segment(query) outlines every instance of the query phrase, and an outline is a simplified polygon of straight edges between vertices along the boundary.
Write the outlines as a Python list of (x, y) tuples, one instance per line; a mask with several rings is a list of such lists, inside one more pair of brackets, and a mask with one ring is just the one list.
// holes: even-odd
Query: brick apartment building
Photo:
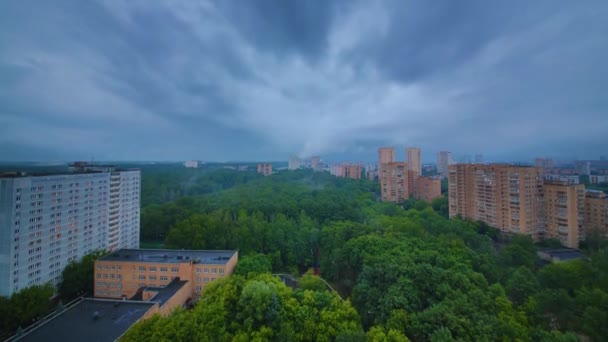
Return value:
[(587, 234), (597, 233), (608, 237), (608, 197), (602, 191), (592, 190), (587, 190), (586, 193), (584, 205), (584, 223)]
[(207, 285), (217, 279), (230, 276), (233, 272), (238, 260), (238, 251), (159, 250), (139, 249), (122, 249), (98, 259), (95, 263), (95, 277), (94, 294), (96, 298), (127, 299), (133, 298), (140, 294), (143, 300), (150, 299), (164, 288), (170, 285), (176, 287), (175, 291), (171, 291), (171, 296), (175, 300), (184, 302), (188, 298), (193, 300), (199, 298)]
[(543, 186), (543, 198), (545, 210), (545, 237), (557, 239), (566, 247), (574, 248), (578, 248), (579, 241), (584, 240), (585, 236), (583, 217), (584, 215), (585, 187), (581, 184), (569, 184), (565, 182), (545, 182)]
[(458, 216), (483, 221), (505, 232), (531, 235), (534, 238), (538, 238), (544, 231), (543, 213), (544, 209), (541, 199), (543, 181), (541, 168), (517, 166), (498, 164), (485, 165), (481, 164), (459, 164), (449, 166), (448, 179), (449, 212), (450, 218)]
[(441, 180), (435, 178), (427, 177), (421, 176), (423, 177), (419, 177), (415, 180), (414, 193), (415, 198), (420, 199), (426, 201), (430, 203), (433, 199), (441, 197)]
[(257, 168), (257, 172), (264, 175), (264, 176), (268, 176), (272, 175), (273, 171), (272, 170), (272, 164), (268, 163), (260, 163)]
[(346, 163), (341, 164), (333, 165), (330, 168), (330, 174), (331, 174), (337, 177), (355, 179), (357, 180), (362, 178), (362, 169), (361, 165)]
[(578, 248), (579, 242), (585, 239), (588, 231), (594, 229), (604, 235), (608, 235), (608, 200), (604, 193), (596, 191), (585, 191), (585, 185), (564, 181), (543, 179), (542, 168), (494, 164), (490, 165), (472, 164), (457, 164), (449, 167), (448, 181), (449, 199), (449, 214), (451, 218), (458, 216), (482, 221), (507, 233), (527, 234), (535, 239), (550, 238), (558, 239), (565, 247)]

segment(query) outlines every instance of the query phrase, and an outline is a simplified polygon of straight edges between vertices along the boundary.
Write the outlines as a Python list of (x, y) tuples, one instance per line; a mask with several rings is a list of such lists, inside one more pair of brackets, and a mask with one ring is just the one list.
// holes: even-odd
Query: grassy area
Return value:
[(140, 248), (145, 249), (160, 249), (164, 248), (164, 243), (160, 241), (141, 241), (140, 244)]

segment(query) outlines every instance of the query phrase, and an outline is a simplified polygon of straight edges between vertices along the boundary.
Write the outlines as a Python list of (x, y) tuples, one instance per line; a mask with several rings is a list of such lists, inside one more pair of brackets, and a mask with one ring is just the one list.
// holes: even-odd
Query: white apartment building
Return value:
[(184, 166), (187, 168), (198, 168), (199, 164), (200, 163), (196, 160), (189, 160), (184, 162)]
[(116, 170), (106, 167), (103, 171), (88, 169), (71, 173), (42, 175), (0, 174), (0, 296), (8, 296), (26, 287), (49, 282), (55, 285), (60, 281), (61, 273), (69, 262), (78, 260), (94, 250), (106, 249), (139, 248), (140, 210), (140, 170)]

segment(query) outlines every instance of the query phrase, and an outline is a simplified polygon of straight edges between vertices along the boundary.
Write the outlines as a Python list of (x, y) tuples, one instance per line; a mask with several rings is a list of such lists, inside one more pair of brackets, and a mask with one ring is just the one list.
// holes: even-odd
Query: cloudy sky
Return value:
[(211, 1), (175, 0), (39, 1), (16, 0), (0, 2), (0, 160), (68, 160), (72, 159), (121, 160), (283, 160), (292, 154), (303, 156), (319, 154), (327, 159), (373, 160), (380, 145), (421, 146), (425, 161), (432, 161), (437, 150), (451, 150), (456, 156), (481, 153), (489, 160), (527, 160), (535, 156), (596, 158), (608, 150), (608, 1), (448, 1), (364, 0), (324, 1), (231, 0)]

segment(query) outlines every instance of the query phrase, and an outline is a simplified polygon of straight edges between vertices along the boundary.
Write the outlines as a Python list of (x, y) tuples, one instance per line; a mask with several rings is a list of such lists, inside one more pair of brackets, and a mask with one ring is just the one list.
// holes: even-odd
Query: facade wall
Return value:
[(419, 147), (417, 148), (413, 147), (411, 148), (407, 148), (406, 151), (406, 161), (408, 165), (408, 169), (413, 171), (417, 173), (418, 175), (422, 175), (421, 151)]
[(378, 178), (382, 177), (382, 172), (384, 163), (385, 164), (392, 163), (396, 161), (395, 156), (395, 148), (391, 147), (382, 147), (384, 148), (379, 148), (378, 153)]
[(416, 198), (424, 200), (430, 203), (433, 199), (441, 197), (441, 180), (428, 177), (420, 177), (416, 179), (416, 184), (414, 193)]
[(118, 194), (119, 206), (119, 226), (120, 240), (117, 249), (124, 248), (139, 248), (140, 226), (140, 213), (141, 201), (140, 197), (141, 191), (140, 187), (141, 181), (141, 174), (139, 170), (133, 170), (131, 171), (121, 171), (117, 172), (120, 176), (120, 181)]
[(540, 168), (494, 164), (490, 165), (474, 164), (457, 164), (449, 167), (448, 181), (450, 217), (459, 216), (476, 220), (481, 220), (505, 232), (530, 235), (534, 238), (542, 237), (544, 230), (544, 210), (542, 192), (542, 172)]
[(50, 282), (56, 285), (60, 280), (62, 270), (69, 262), (78, 260), (83, 256), (95, 250), (107, 248), (108, 234), (108, 209), (109, 173), (84, 173), (75, 174), (29, 177), (5, 178), (0, 181), (0, 208), (1, 212), (0, 217), (5, 223), (0, 241), (2, 259), (0, 295), (7, 296), (26, 287)]
[(104, 298), (130, 298), (137, 293), (138, 289), (145, 287), (164, 287), (177, 277), (190, 283), (190, 298), (199, 298), (207, 285), (217, 279), (229, 276), (233, 273), (238, 261), (238, 251), (233, 256), (224, 264), (209, 264), (188, 262), (170, 263), (155, 263), (139, 261), (129, 261), (97, 260), (95, 264), (95, 297)]
[(605, 194), (597, 192), (596, 193), (590, 192), (586, 194), (584, 209), (584, 226), (587, 233), (598, 233), (604, 236), (608, 236), (608, 199)]
[(408, 179), (408, 175), (407, 164), (402, 162), (393, 162), (391, 163), (382, 164), (382, 174), (380, 175), (381, 189), (381, 196), (383, 201), (388, 201), (396, 203), (403, 201), (409, 198)]
[(272, 175), (272, 164), (266, 163), (260, 163), (262, 164), (258, 164), (258, 170), (257, 172), (264, 175), (264, 176), (268, 176)]
[(188, 298), (192, 298), (192, 282), (189, 281), (176, 293), (166, 302), (159, 308), (159, 313), (163, 316), (167, 316), (173, 312), (176, 308), (184, 305), (188, 299)]
[(583, 225), (584, 210), (585, 192), (584, 185), (570, 185), (563, 183), (548, 183), (544, 185), (544, 195), (546, 222), (546, 231), (548, 237), (559, 239), (562, 244), (570, 248), (578, 248), (579, 242), (585, 238), (585, 233)]

